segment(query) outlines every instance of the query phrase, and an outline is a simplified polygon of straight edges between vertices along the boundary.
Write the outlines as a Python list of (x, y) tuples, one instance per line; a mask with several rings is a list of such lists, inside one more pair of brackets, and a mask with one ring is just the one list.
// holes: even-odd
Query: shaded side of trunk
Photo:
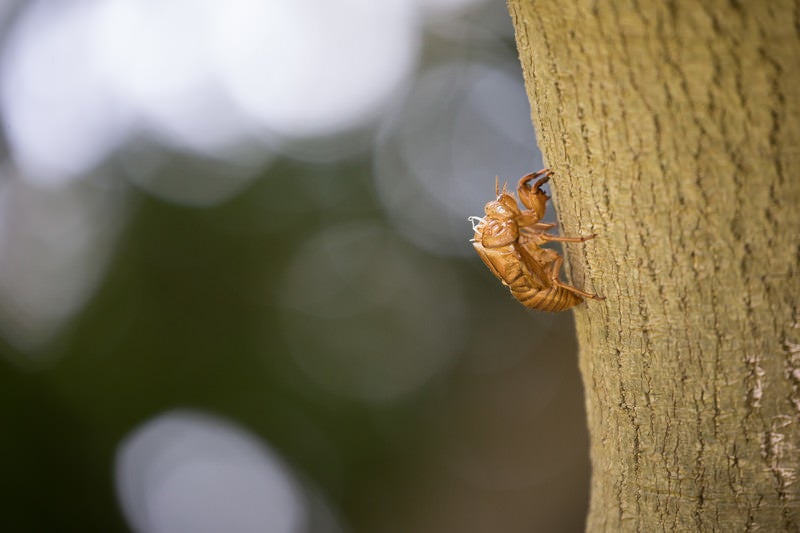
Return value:
[(593, 469), (589, 531), (717, 530), (722, 531), (800, 531), (800, 227), (800, 5), (796, 2), (573, 2), (509, 0), (538, 137), (548, 165), (557, 172), (552, 182), (564, 234), (600, 233), (600, 237), (584, 245), (566, 247), (573, 283), (608, 297), (606, 302), (589, 302), (576, 309), (581, 369), (586, 390)]

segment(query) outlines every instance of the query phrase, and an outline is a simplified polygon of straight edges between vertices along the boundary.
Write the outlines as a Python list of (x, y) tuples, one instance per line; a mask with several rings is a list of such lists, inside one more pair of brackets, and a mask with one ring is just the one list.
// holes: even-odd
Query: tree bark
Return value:
[(575, 310), (591, 440), (592, 478), (588, 531), (800, 531), (800, 160), (800, 3), (793, 1), (576, 2), (508, 0), (535, 124), (546, 162), (556, 171), (552, 182), (563, 234), (600, 233), (592, 242), (566, 246), (573, 284), (608, 297), (605, 302), (590, 301)]

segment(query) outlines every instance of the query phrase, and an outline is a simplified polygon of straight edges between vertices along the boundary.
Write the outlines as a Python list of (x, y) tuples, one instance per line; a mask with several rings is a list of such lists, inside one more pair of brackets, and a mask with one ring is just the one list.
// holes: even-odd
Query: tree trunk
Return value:
[(509, 4), (540, 145), (554, 174), (553, 185), (563, 234), (600, 233), (596, 240), (566, 247), (572, 280), (578, 287), (607, 296), (607, 301), (582, 304), (575, 312), (591, 439), (592, 481), (588, 531), (800, 531), (800, 521), (800, 139), (800, 4), (791, 1), (577, 2), (510, 0)]

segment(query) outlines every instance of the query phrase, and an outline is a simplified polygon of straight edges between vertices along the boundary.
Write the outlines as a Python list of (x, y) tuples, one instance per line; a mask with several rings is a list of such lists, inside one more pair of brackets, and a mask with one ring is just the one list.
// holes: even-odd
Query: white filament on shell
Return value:
[(473, 231), (477, 231), (478, 226), (482, 224), (483, 224), (484, 220), (483, 218), (476, 216), (471, 216), (467, 219), (472, 225), (472, 227)]

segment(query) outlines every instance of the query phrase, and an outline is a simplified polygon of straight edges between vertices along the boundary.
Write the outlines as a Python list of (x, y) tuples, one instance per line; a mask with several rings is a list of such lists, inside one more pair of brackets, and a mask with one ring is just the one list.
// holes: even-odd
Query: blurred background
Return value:
[(468, 218), (494, 196), (494, 175), (510, 182), (541, 167), (506, 5), (490, 0), (226, 0), (0, 0), (0, 531), (271, 532), (483, 532), (582, 531), (588, 496), (588, 449), (571, 314), (528, 313), (493, 277), (471, 248)]

